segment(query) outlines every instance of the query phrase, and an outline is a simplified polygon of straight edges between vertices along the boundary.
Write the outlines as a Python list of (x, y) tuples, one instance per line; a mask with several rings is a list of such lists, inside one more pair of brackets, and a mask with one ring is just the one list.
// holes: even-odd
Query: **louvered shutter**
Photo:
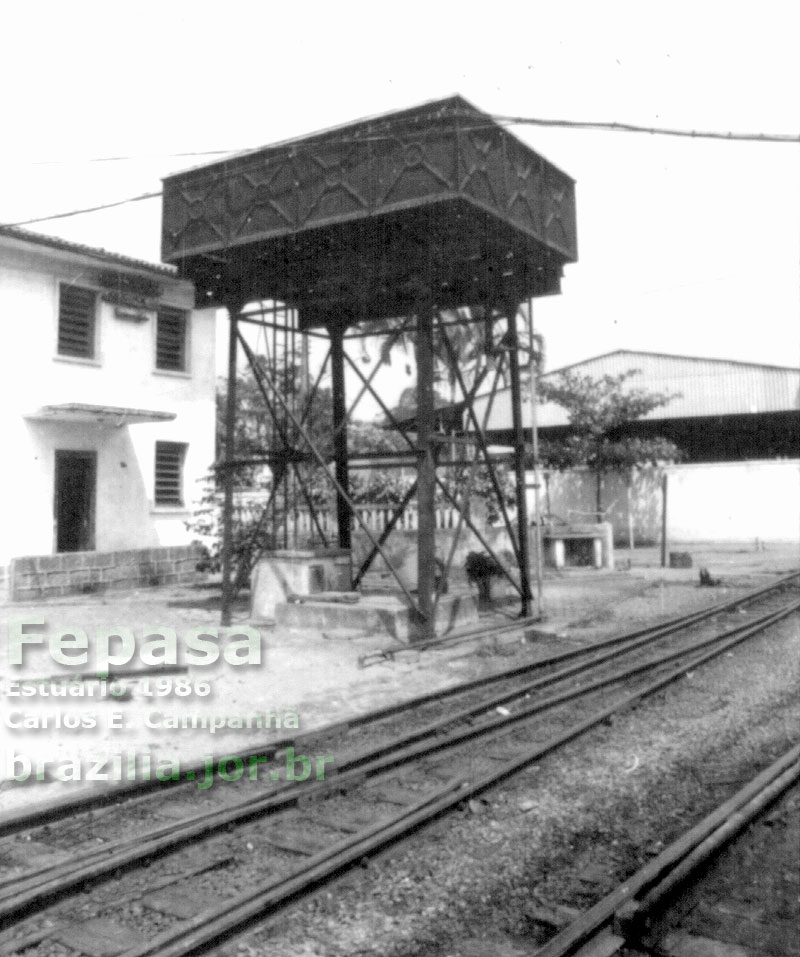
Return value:
[(186, 320), (185, 313), (180, 310), (166, 307), (162, 307), (157, 314), (156, 349), (156, 368), (173, 371), (185, 371), (186, 364), (185, 360)]
[(61, 285), (59, 300), (58, 351), (61, 355), (89, 358), (94, 358), (94, 341), (96, 298), (96, 293), (92, 290), (70, 285)]
[(186, 448), (185, 444), (166, 442), (156, 442), (155, 469), (155, 505), (183, 505), (183, 465)]

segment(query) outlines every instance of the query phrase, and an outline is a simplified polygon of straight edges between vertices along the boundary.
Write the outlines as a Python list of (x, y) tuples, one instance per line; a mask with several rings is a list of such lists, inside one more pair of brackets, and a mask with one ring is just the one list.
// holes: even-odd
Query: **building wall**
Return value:
[[(96, 451), (97, 458), (95, 549), (104, 551), (185, 545), (191, 540), (183, 525), (200, 490), (200, 479), (214, 460), (215, 311), (194, 311), (189, 317), (188, 370), (185, 374), (155, 370), (155, 312), (143, 323), (116, 318), (114, 305), (99, 302), (96, 359), (73, 359), (57, 355), (59, 282), (93, 287), (92, 275), (110, 266), (72, 253), (9, 242), (0, 247), (0, 367), (4, 400), (0, 405), (0, 429), (4, 439), (4, 468), (0, 469), (0, 564), (16, 556), (54, 553), (54, 486), (56, 449)], [(75, 403), (176, 413), (174, 421), (126, 425), (64, 422), (25, 418), (43, 406)], [(156, 440), (186, 443), (183, 509), (153, 506), (155, 445)], [(163, 287), (162, 303), (187, 310), (193, 306), (192, 284), (158, 274), (151, 276)]]
[[(667, 533), (669, 543), (704, 542), (800, 541), (800, 459), (674, 465), (667, 467)], [(566, 521), (585, 521), (595, 507), (595, 476), (589, 472), (577, 471), (549, 474), (542, 496), (542, 509)], [(661, 469), (646, 469), (638, 471), (629, 490), (634, 539), (637, 545), (653, 544), (661, 541), (662, 504)], [(627, 482), (624, 475), (610, 474), (603, 478), (603, 502), (618, 545), (627, 545), (629, 538)]]

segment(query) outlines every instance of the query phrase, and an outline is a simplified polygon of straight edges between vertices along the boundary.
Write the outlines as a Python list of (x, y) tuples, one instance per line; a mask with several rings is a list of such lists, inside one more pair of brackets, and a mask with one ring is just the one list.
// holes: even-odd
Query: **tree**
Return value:
[(567, 411), (570, 433), (562, 442), (548, 441), (540, 442), (540, 461), (542, 465), (559, 470), (585, 466), (596, 475), (596, 510), (600, 521), (603, 514), (602, 499), (603, 475), (610, 471), (625, 471), (629, 476), (632, 469), (681, 459), (681, 452), (675, 444), (661, 437), (641, 438), (626, 433), (626, 427), (656, 409), (667, 405), (677, 394), (655, 393), (640, 389), (626, 389), (624, 383), (639, 371), (632, 369), (617, 375), (605, 375), (598, 379), (571, 371), (563, 372), (551, 379), (541, 379), (537, 385), (540, 401), (557, 403)]
[[(454, 365), (458, 366), (466, 388), (470, 388), (487, 352), (486, 325), (487, 312), (482, 306), (438, 310), (434, 320), (433, 340), (434, 384), (446, 390), (447, 399), (437, 387), (437, 401), (455, 403), (459, 397), (458, 383)], [(363, 321), (359, 327), (361, 332), (369, 333), (380, 339), (379, 361), (391, 366), (393, 351), (401, 351), (407, 357), (413, 352), (415, 337), (413, 332), (405, 331), (406, 318)], [(413, 397), (404, 401), (402, 397), (397, 407), (405, 411), (407, 407), (415, 411), (416, 398), (413, 387), (402, 393)], [(493, 341), (489, 343), (489, 353), (498, 343), (503, 331), (492, 332)], [(363, 358), (369, 362), (368, 340), (362, 340)], [(408, 376), (412, 374), (412, 364), (406, 359), (405, 369)]]
[[(329, 507), (335, 494), (322, 466), (310, 460), (284, 466), (279, 459), (260, 463), (256, 460), (287, 449), (306, 454), (309, 450), (297, 427), (267, 389), (275, 417), (268, 412), (256, 373), (249, 367), (237, 376), (235, 452), (238, 463), (234, 469), (235, 492), (254, 495), (255, 508), (235, 508), (232, 544), (238, 584), (242, 583), (255, 557), (262, 549), (280, 546), (276, 534), (290, 515), (312, 503), (315, 509)], [(318, 451), (329, 461), (333, 454), (332, 394), (330, 388), (318, 387), (312, 396), (307, 389), (298, 358), (287, 352), (271, 363), (263, 355), (257, 358), (283, 395), (298, 422), (306, 412), (303, 427)], [(216, 471), (205, 479), (201, 502), (187, 526), (207, 550), (203, 568), (214, 571), (220, 568), (222, 523), (222, 471)], [(412, 478), (396, 468), (350, 472), (351, 496), (355, 502), (393, 505), (401, 501)], [(369, 422), (351, 421), (347, 424), (348, 445), (351, 457), (372, 453), (391, 453), (405, 448), (400, 435)], [(224, 384), (217, 394), (217, 459), (223, 459), (227, 396)], [(272, 498), (269, 516), (262, 516), (260, 504), (274, 489), (279, 488)]]
[[(255, 371), (249, 367), (237, 376), (235, 449), (237, 460), (256, 458), (287, 446), (303, 451), (307, 451), (303, 440), (295, 426), (267, 387), (266, 392), (270, 400), (275, 417), (269, 415)], [(332, 399), (330, 388), (318, 388), (312, 397), (305, 388), (299, 356), (286, 355), (279, 361), (270, 361), (264, 356), (257, 357), (257, 361), (285, 398), (297, 419), (301, 420), (308, 404), (304, 428), (324, 454), (329, 454), (332, 447)], [(218, 460), (223, 458), (227, 396), (227, 390), (224, 385), (217, 393), (216, 443)], [(252, 466), (241, 466), (236, 473), (238, 487), (257, 487), (264, 468)]]

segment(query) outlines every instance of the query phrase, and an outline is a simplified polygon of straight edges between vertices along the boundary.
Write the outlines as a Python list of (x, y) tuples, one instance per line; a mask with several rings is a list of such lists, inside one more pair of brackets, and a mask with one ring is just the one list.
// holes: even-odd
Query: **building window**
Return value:
[(72, 285), (61, 284), (59, 296), (58, 355), (86, 358), (94, 358), (95, 348), (96, 293), (92, 290)]
[(156, 336), (156, 368), (161, 370), (176, 371), (186, 371), (186, 336), (187, 330), (186, 313), (181, 310), (162, 306), (157, 313)]
[(187, 445), (181, 443), (165, 442), (156, 442), (155, 461), (155, 490), (154, 499), (155, 505), (183, 506), (184, 502), (183, 493), (183, 468)]

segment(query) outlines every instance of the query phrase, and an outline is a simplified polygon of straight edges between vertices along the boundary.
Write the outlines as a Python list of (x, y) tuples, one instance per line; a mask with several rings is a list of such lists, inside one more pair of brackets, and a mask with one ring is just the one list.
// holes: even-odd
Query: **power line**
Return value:
[[(627, 123), (599, 121), (579, 121), (512, 116), (490, 115), (491, 123), (475, 124), (470, 130), (490, 129), (499, 124), (504, 126), (525, 125), (541, 127), (610, 132), (639, 133), (643, 134), (729, 142), (747, 142), (793, 144), (800, 144), (800, 134), (788, 134), (724, 131), (706, 131), (661, 127), (650, 127)], [(9, 227), (18, 227), (100, 211), (162, 196), (162, 190), (107, 203), (1, 225)], [(325, 136), (329, 143), (342, 144), (391, 139), (390, 135), (377, 134), (364, 137), (342, 136), (337, 139)], [(173, 156), (192, 156), (232, 154), (232, 150), (216, 150), (167, 154)], [(86, 162), (106, 162), (136, 159), (135, 156), (89, 158)], [(303, 144), (292, 144), (295, 150)], [(468, 118), (474, 118), (473, 114), (468, 114)], [(284, 147), (289, 144), (276, 144)]]
[(31, 160), (29, 166), (72, 165), (81, 163), (93, 164), (168, 158), (184, 158), (219, 155), (242, 152), (247, 148), (241, 148), (235, 149), (221, 149), (162, 153), (144, 154), (135, 154), (111, 156), (89, 157), (78, 158), (71, 160), (46, 159), (42, 160)]
[(60, 219), (104, 210), (162, 196), (162, 191), (143, 193), (137, 196), (94, 206), (59, 213), (47, 216), (39, 217), (13, 223), (0, 224), (5, 227), (20, 227), (52, 220)]
[[(577, 121), (554, 118), (550, 119), (531, 117), (488, 115), (493, 124), (477, 124), (463, 129), (470, 130), (490, 129), (494, 125), (529, 125), (544, 128), (557, 128), (609, 132), (621, 132), (700, 139), (709, 139), (735, 142), (800, 143), (800, 134), (738, 131), (708, 131), (666, 127), (657, 127), (611, 121)], [(107, 163), (162, 158), (184, 158), (221, 155), (234, 155), (252, 151), (254, 147), (240, 147), (236, 148), (174, 152), (159, 154), (127, 154), (112, 156), (89, 157), (73, 160), (62, 160), (48, 159), (31, 161), (29, 165), (66, 165), (80, 163)], [(378, 134), (373, 136), (340, 137), (338, 142), (343, 144), (359, 142), (386, 140), (387, 136)]]
[(640, 133), (654, 135), (701, 139), (719, 140), (733, 142), (752, 142), (800, 144), (800, 134), (788, 134), (753, 132), (721, 131), (705, 131), (663, 127), (650, 127), (641, 125), (607, 121), (572, 121), (568, 120), (494, 116), (495, 121), (512, 125), (530, 125), (544, 127), (614, 132)]

